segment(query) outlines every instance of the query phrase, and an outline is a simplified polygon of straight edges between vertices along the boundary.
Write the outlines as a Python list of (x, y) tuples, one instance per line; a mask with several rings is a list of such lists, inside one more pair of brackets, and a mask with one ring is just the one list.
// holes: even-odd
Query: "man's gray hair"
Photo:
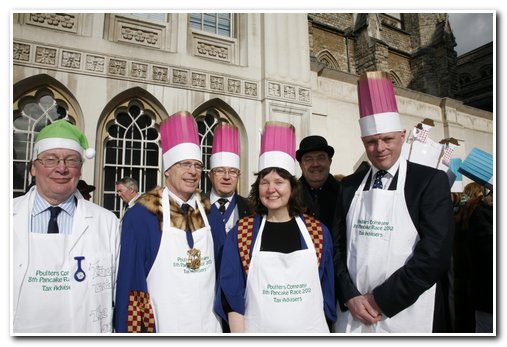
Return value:
[(131, 177), (125, 177), (116, 182), (116, 185), (121, 184), (125, 186), (126, 188), (130, 189), (130, 188), (134, 189), (135, 192), (138, 192), (138, 181)]

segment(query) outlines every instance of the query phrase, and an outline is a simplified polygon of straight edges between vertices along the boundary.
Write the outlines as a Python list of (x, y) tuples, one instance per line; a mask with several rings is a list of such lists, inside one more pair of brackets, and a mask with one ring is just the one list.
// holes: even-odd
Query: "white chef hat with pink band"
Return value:
[(192, 159), (202, 162), (202, 154), (199, 143), (199, 137), (196, 123), (192, 114), (186, 111), (181, 111), (172, 115), (160, 124), (160, 132), (163, 155), (164, 170), (166, 170), (176, 163), (180, 161)]
[(212, 154), (210, 158), (210, 168), (213, 169), (217, 167), (230, 167), (240, 169), (240, 145), (239, 132), (238, 128), (231, 124), (222, 122), (215, 128), (212, 147)]
[(360, 77), (358, 83), (358, 95), (360, 114), (359, 122), (361, 131), (361, 137), (390, 132), (398, 131), (402, 130), (393, 86), (388, 74), (382, 71), (374, 71), (363, 73)]
[(295, 130), (292, 124), (281, 122), (266, 122), (262, 135), (258, 170), (261, 171), (266, 168), (271, 167), (278, 167), (287, 170), (290, 174), (295, 175), (295, 171), (296, 167), (295, 160), (296, 147)]

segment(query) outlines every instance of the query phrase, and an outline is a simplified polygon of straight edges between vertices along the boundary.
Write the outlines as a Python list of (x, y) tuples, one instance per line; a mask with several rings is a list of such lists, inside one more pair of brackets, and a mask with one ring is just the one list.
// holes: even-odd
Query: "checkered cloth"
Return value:
[(443, 164), (449, 166), (454, 150), (454, 148), (448, 145), (447, 145), (444, 150), (442, 161)]
[(129, 291), (129, 298), (127, 328), (127, 333), (154, 333), (155, 323), (153, 311), (151, 306), (150, 297), (148, 293), (141, 291)]
[(420, 142), (425, 143), (426, 143), (428, 137), (429, 131), (425, 129), (423, 129), (419, 131), (417, 138)]
[(249, 252), (251, 247), (253, 236), (253, 228), (254, 216), (250, 216), (242, 218), (238, 221), (238, 248), (243, 267), (246, 274), (248, 274), (249, 267), (250, 261), (250, 256)]

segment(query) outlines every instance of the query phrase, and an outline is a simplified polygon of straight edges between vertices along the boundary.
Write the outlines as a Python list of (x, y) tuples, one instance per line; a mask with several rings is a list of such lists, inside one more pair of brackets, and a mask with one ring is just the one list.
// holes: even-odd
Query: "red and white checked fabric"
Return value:
[(129, 291), (129, 300), (127, 322), (127, 333), (154, 333), (155, 322), (149, 294), (143, 291)]
[(417, 136), (417, 138), (420, 142), (425, 143), (426, 143), (428, 136), (429, 131), (424, 129), (420, 130)]
[(241, 260), (245, 273), (248, 274), (249, 267), (250, 261), (250, 256), (249, 252), (251, 247), (253, 236), (253, 228), (254, 216), (249, 216), (238, 220), (238, 248)]
[[(250, 256), (249, 252), (251, 247), (253, 236), (253, 227), (254, 217), (250, 216), (240, 219), (238, 222), (238, 248), (240, 257), (245, 273), (248, 274), (250, 260)], [(323, 241), (323, 232), (321, 223), (316, 219), (308, 215), (304, 214), (304, 220), (315, 247), (317, 257), (317, 261), (319, 265), (322, 257)]]
[(305, 223), (307, 227), (311, 237), (313, 241), (316, 252), (318, 265), (320, 265), (322, 255), (323, 243), (323, 232), (321, 222), (316, 219), (308, 215), (304, 214)]
[(447, 145), (444, 150), (442, 161), (443, 164), (449, 166), (450, 162), (452, 158), (452, 153), (453, 155), (454, 148), (448, 145)]

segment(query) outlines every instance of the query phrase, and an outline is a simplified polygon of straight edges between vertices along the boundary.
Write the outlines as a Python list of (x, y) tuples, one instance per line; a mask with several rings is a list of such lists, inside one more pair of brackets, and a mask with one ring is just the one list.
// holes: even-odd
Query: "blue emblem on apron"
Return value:
[(77, 269), (75, 273), (74, 274), (74, 279), (79, 282), (83, 282), (86, 277), (86, 275), (81, 266), (81, 261), (85, 259), (85, 257), (83, 256), (77, 256), (73, 258), (77, 261)]

